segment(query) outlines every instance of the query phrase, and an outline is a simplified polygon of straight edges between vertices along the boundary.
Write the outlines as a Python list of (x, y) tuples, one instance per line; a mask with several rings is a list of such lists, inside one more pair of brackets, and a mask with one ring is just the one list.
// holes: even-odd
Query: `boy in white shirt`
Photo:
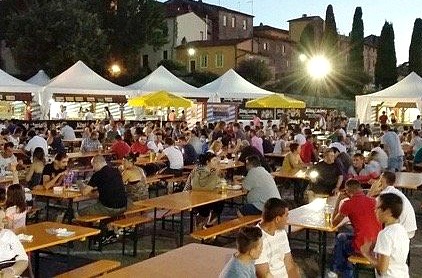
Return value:
[(376, 213), (378, 219), (385, 227), (378, 235), (376, 243), (372, 250), (371, 242), (366, 243), (360, 247), (361, 253), (374, 265), (376, 273), (376, 277), (389, 278), (409, 278), (409, 271), (406, 263), (406, 259), (409, 252), (409, 240), (408, 235), (404, 227), (398, 222), (403, 209), (403, 202), (400, 196), (393, 193), (387, 193), (379, 196), (377, 204)]

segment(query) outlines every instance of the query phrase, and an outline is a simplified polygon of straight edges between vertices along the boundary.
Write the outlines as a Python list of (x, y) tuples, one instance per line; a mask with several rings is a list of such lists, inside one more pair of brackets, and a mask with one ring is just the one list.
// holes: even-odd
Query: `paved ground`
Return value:
[[(138, 243), (138, 254), (135, 258), (121, 255), (121, 243), (117, 242), (106, 246), (102, 252), (92, 251), (87, 251), (87, 242), (76, 242), (74, 249), (70, 252), (74, 256), (85, 258), (87, 263), (91, 260), (106, 259), (112, 259), (121, 261), (123, 265), (129, 265), (147, 259), (151, 249), (151, 239), (149, 235), (151, 230), (151, 226), (146, 226), (142, 231), (144, 235)], [(304, 249), (304, 244), (292, 241), (291, 244), (292, 252), (298, 264), (304, 271), (304, 277), (319, 277), (319, 269), (317, 261), (318, 256), (316, 252), (306, 252)], [(411, 277), (422, 277), (422, 239), (422, 231), (418, 230), (411, 244), (411, 264), (410, 269)], [(173, 232), (167, 232), (157, 239), (157, 249), (159, 253), (165, 252), (170, 250), (176, 248), (177, 244)], [(49, 267), (49, 273), (40, 277), (47, 277), (59, 273), (64, 272), (66, 265), (58, 264), (56, 260), (42, 260), (42, 268)], [(414, 193), (410, 198), (416, 209), (421, 207), (422, 191)], [(232, 240), (220, 239), (215, 244), (234, 248), (235, 244)], [(330, 257), (334, 242), (332, 234), (328, 239), (328, 244), (327, 249)], [(224, 216), (228, 218), (234, 216), (234, 210), (229, 208), (223, 212)], [(422, 211), (418, 209), (418, 227), (422, 228)], [(291, 198), (291, 192), (282, 190), (282, 197)], [(84, 263), (83, 260), (76, 260), (72, 259), (74, 267)], [(187, 234), (185, 237), (185, 243), (194, 242)], [(66, 249), (58, 247), (52, 250), (64, 253)], [(359, 277), (373, 277), (369, 274), (363, 274)], [(304, 236), (303, 232), (296, 235), (299, 238)], [(131, 248), (131, 243), (128, 247)]]

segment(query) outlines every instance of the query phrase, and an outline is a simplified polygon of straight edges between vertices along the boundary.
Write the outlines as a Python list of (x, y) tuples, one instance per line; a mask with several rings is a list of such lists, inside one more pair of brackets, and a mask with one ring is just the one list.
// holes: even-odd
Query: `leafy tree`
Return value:
[(258, 86), (259, 86), (270, 80), (272, 76), (272, 74), (270, 70), (264, 61), (261, 61), (257, 59), (247, 59), (241, 61), (236, 69), (237, 72), (244, 78), (250, 82)]
[(10, 3), (14, 0), (9, 0), (7, 16), (0, 18), (0, 24), (3, 28), (3, 32), (6, 43), (11, 49), (18, 67), (24, 74), (32, 74), (42, 68), (52, 75), (58, 74), (78, 60), (82, 60), (90, 66), (97, 69), (101, 68), (104, 63), (104, 54), (107, 50), (106, 38), (97, 15), (88, 11), (87, 6), (83, 1), (74, 0), (62, 1), (35, 1), (26, 7), (15, 7)]
[(391, 86), (397, 82), (397, 72), (396, 67), (397, 61), (394, 42), (394, 32), (393, 27), (391, 23), (385, 22), (381, 32), (377, 54), (377, 58), (375, 68), (375, 83), (376, 87), (385, 88)]
[(156, 65), (159, 66), (163, 66), (168, 70), (172, 72), (177, 72), (179, 76), (179, 74), (185, 74), (187, 73), (186, 66), (181, 63), (177, 61), (171, 60), (162, 60)]
[(414, 23), (414, 25), (411, 42), (409, 50), (409, 68), (410, 72), (414, 71), (415, 72), (420, 76), (422, 76), (422, 20), (421, 18), (417, 18)]
[(299, 43), (298, 48), (299, 52), (309, 57), (316, 53), (316, 45), (315, 32), (314, 28), (311, 24), (307, 24), (303, 30), (301, 34)]
[(331, 4), (327, 6), (326, 13), (325, 26), (323, 35), (322, 40), (322, 44), (323, 50), (326, 56), (331, 58), (332, 61), (337, 54), (337, 45), (338, 37), (335, 18), (332, 5)]

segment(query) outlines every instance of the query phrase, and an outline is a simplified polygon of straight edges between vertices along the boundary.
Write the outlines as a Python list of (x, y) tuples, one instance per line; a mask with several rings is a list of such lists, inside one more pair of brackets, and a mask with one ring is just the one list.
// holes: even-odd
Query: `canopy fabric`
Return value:
[(166, 91), (159, 91), (128, 99), (128, 105), (134, 107), (192, 107), (192, 101)]
[(213, 95), (212, 98), (221, 98), (230, 99), (234, 98), (239, 99), (251, 99), (273, 94), (273, 92), (263, 89), (254, 85), (246, 80), (237, 73), (232, 69), (230, 69), (224, 74), (215, 80), (205, 85), (200, 88), (206, 91)]
[(183, 97), (196, 98), (209, 98), (209, 93), (193, 86), (183, 81), (174, 75), (163, 66), (160, 66), (150, 74), (144, 78), (126, 87), (127, 88), (136, 91), (132, 94), (135, 96), (158, 91), (166, 91)]
[(356, 116), (360, 121), (362, 123), (369, 123), (371, 120), (371, 107), (376, 101), (378, 105), (379, 104), (384, 103), (386, 105), (393, 107), (399, 102), (404, 102), (408, 103), (411, 102), (415, 103), (417, 108), (420, 110), (422, 109), (422, 78), (414, 72), (412, 72), (407, 76), (400, 81), (393, 85), (385, 89), (375, 93), (366, 95), (356, 96)]
[(34, 93), (42, 90), (42, 87), (22, 81), (8, 74), (2, 70), (0, 68), (0, 92), (5, 93)]
[(305, 102), (289, 97), (286, 96), (282, 94), (272, 93), (274, 94), (269, 95), (256, 99), (246, 102), (246, 108), (300, 108), (305, 108), (306, 106)]
[(33, 76), (27, 80), (25, 81), (28, 83), (37, 85), (42, 86), (44, 86), (49, 83), (51, 79), (50, 78), (44, 71), (45, 70), (39, 70), (38, 73)]

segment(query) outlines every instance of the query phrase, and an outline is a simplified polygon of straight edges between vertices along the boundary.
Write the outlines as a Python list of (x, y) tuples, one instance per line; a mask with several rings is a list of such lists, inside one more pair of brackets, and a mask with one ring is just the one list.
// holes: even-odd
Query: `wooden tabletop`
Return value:
[(62, 193), (58, 194), (54, 193), (52, 189), (47, 190), (45, 189), (34, 189), (31, 191), (33, 196), (40, 196), (51, 197), (61, 199), (74, 199), (82, 196), (81, 192), (79, 191), (72, 191), (64, 190)]
[(227, 190), (227, 194), (221, 194), (217, 190), (213, 191), (188, 191), (171, 194), (145, 200), (133, 203), (136, 205), (142, 205), (146, 206), (179, 211), (186, 210), (201, 206), (207, 204), (213, 203), (245, 195), (246, 192), (239, 190)]
[(399, 188), (410, 189), (416, 190), (420, 186), (422, 185), (422, 173), (402, 172), (397, 172), (396, 175), (396, 182), (395, 187)]
[(67, 144), (72, 144), (81, 143), (82, 142), (84, 138), (77, 138), (69, 140), (65, 140), (63, 139), (62, 141), (64, 144), (69, 143)]
[[(17, 235), (22, 233), (26, 235), (32, 235), (34, 239), (30, 242), (22, 242), (23, 245), (26, 252), (30, 252), (32, 251), (50, 247), (72, 241), (79, 240), (83, 240), (87, 237), (99, 234), (100, 230), (96, 229), (72, 225), (65, 224), (54, 222), (42, 222), (33, 224), (14, 230)], [(46, 229), (56, 229), (58, 228), (65, 228), (69, 231), (73, 231), (76, 233), (67, 237), (63, 237), (48, 233)]]
[(193, 278), (202, 277), (217, 277), (236, 250), (208, 245), (192, 243), (157, 256), (110, 273), (103, 276), (108, 278), (135, 277), (173, 278), (176, 277)]
[[(223, 163), (219, 163), (219, 164), (218, 168), (221, 170), (225, 170), (237, 168), (241, 167), (245, 165), (245, 163), (238, 161), (237, 162), (231, 161), (233, 162)], [(182, 168), (185, 170), (192, 170), (197, 166), (195, 165), (187, 165)]]
[(109, 155), (113, 155), (113, 152), (109, 151), (101, 151), (96, 152), (77, 152), (67, 153), (68, 158), (71, 159), (88, 158), (93, 157), (97, 155), (101, 155), (105, 156)]
[(309, 179), (309, 177), (307, 171), (303, 170), (299, 170), (299, 171), (288, 172), (280, 171), (273, 172), (271, 173), (274, 178), (279, 178), (298, 179)]
[(281, 153), (268, 153), (264, 154), (265, 157), (272, 158), (284, 158), (287, 154), (289, 152), (285, 152)]
[(0, 176), (0, 185), (4, 186), (8, 185), (11, 185), (13, 182), (13, 176)]
[[(338, 227), (332, 227), (331, 224), (325, 221), (324, 212), (324, 208), (327, 202), (327, 198), (317, 198), (308, 204), (294, 209), (289, 211), (288, 221), (287, 224), (316, 230), (330, 232), (335, 232)], [(329, 202), (332, 206), (334, 204), (331, 198)]]

